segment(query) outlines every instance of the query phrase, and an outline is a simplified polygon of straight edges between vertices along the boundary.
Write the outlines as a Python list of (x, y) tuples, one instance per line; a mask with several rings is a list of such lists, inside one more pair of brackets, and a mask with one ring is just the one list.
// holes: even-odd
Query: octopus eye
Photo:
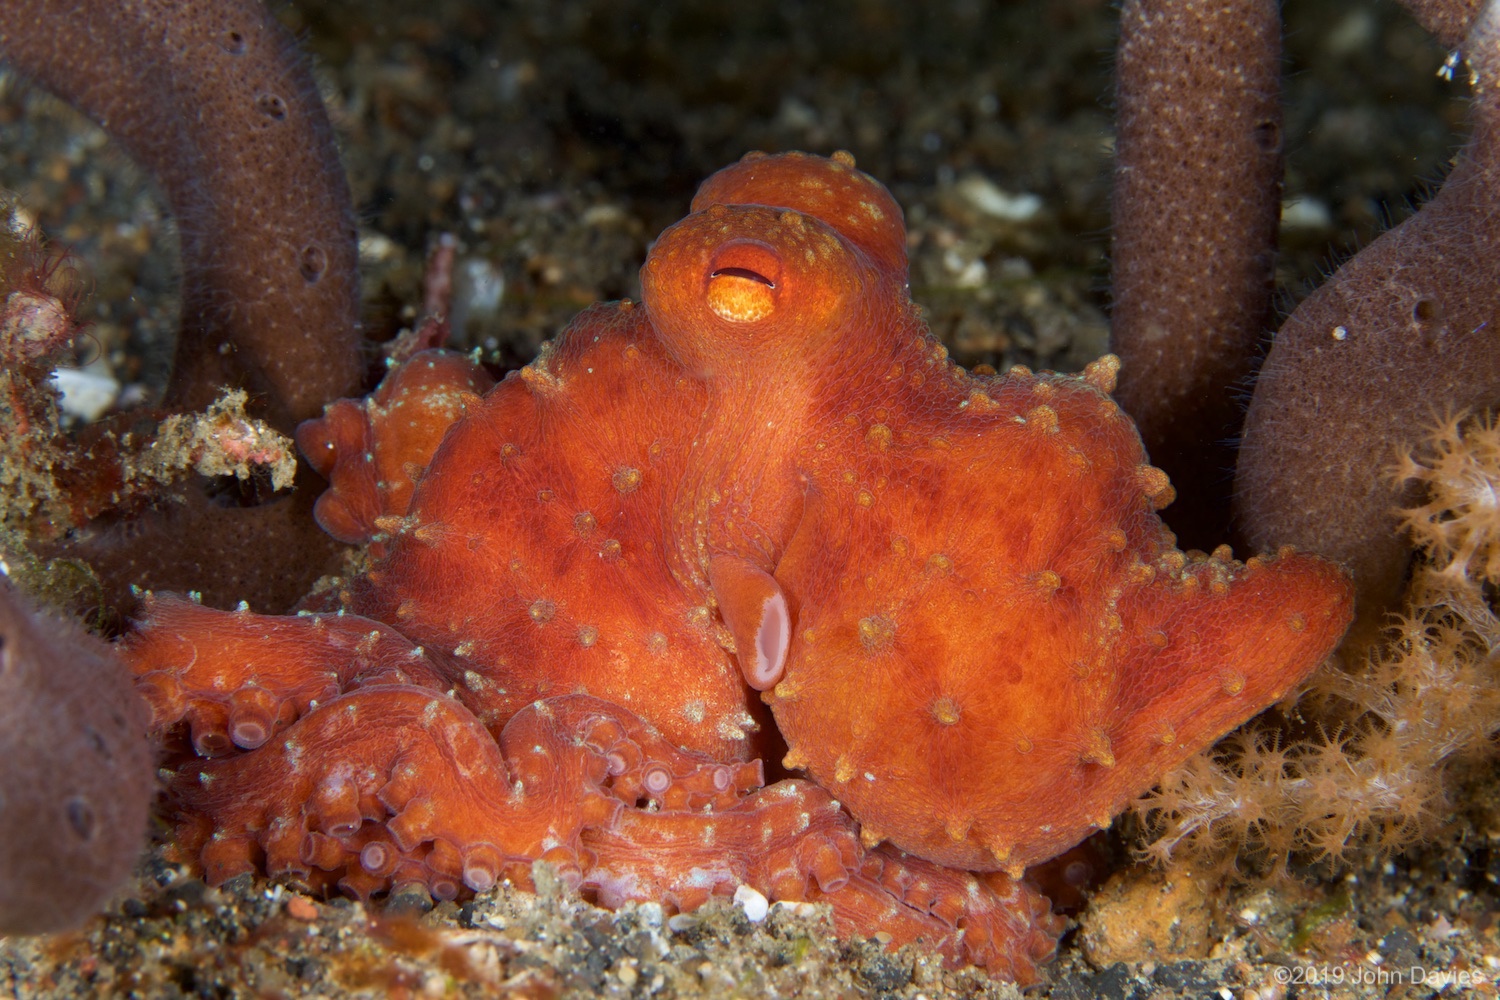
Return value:
[(711, 274), (710, 278), (730, 277), (741, 278), (762, 283), (772, 289), (776, 288), (775, 283), (772, 279), (747, 268), (730, 267), (717, 270)]
[(775, 251), (761, 244), (747, 241), (728, 244), (717, 254), (708, 278), (706, 299), (709, 308), (723, 320), (733, 323), (749, 323), (764, 319), (775, 311), (780, 273), (780, 261)]
[(775, 308), (775, 283), (759, 273), (741, 268), (725, 268), (711, 273), (708, 290), (708, 304), (714, 313), (726, 321), (736, 323), (754, 322), (766, 318)]

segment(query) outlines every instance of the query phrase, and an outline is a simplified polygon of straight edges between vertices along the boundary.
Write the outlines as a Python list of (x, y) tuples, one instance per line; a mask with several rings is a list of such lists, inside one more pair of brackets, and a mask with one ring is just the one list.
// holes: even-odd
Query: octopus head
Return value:
[(753, 154), (706, 181), (695, 199), (691, 215), (665, 232), (654, 246), (641, 273), (644, 302), (661, 339), (678, 360), (698, 375), (735, 378), (740, 373), (828, 363), (826, 348), (836, 348), (845, 330), (868, 326), (867, 314), (882, 297), (906, 294), (905, 232), (900, 210), (882, 186), (855, 169), (846, 153), (831, 159), (794, 154), (772, 157)]

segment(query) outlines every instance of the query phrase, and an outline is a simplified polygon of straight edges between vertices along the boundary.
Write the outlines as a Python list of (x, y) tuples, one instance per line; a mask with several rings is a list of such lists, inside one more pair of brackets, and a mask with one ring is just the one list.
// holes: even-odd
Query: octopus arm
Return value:
[(951, 966), (970, 964), (983, 967), (993, 976), (1025, 986), (1040, 980), (1042, 964), (1052, 957), (1067, 920), (1053, 914), (1048, 900), (1030, 882), (1000, 873), (971, 873), (934, 865), (884, 844), (866, 854), (862, 864), (843, 886), (831, 892), (811, 891), (808, 898), (831, 904), (836, 928), (842, 935), (884, 933), (892, 948), (919, 942), (940, 953)]
[(146, 595), (142, 601), (143, 617), (122, 642), (122, 652), (153, 712), (151, 728), (160, 733), (184, 723), (194, 751), (206, 757), (259, 747), (295, 720), (353, 686), (387, 682), (446, 688), (445, 672), (431, 656), (387, 625), (354, 615), (322, 614), (275, 616), (217, 610), (174, 594)]
[(467, 356), (454, 351), (435, 349), (420, 352), (390, 371), (373, 394), (361, 401), (342, 399), (327, 405), (321, 417), (301, 423), (297, 429), (297, 444), (315, 470), (329, 480), (329, 487), (319, 498), (313, 511), (319, 525), (337, 540), (350, 544), (365, 544), (388, 532), (386, 518), (401, 519), (408, 513), (413, 492), (450, 426), (495, 382), (483, 368)]

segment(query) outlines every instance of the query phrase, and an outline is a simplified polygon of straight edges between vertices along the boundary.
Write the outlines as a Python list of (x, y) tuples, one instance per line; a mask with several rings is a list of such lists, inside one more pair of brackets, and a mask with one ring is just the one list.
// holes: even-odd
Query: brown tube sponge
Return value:
[(224, 383), (244, 387), (263, 402), (267, 419), (288, 434), (297, 421), (318, 415), (325, 401), (359, 393), (362, 370), (358, 349), (355, 227), (349, 194), (327, 118), (310, 73), (285, 33), (258, 0), (179, 2), (173, 0), (0, 0), (0, 57), (80, 108), (102, 126), (159, 179), (181, 230), (183, 261), (182, 321), (169, 404), (196, 409), (211, 403)]
[(148, 807), (154, 791), (153, 755), (145, 737), (148, 709), (134, 690), (127, 671), (108, 646), (63, 619), (35, 614), (7, 578), (0, 577), (0, 788), (0, 934), (54, 932), (77, 924), (101, 907), (126, 876), (144, 845)]
[(1210, 3), (1175, 0), (1126, 0), (1122, 9), (1116, 77), (1117, 129), (1113, 203), (1113, 305), (1111, 347), (1123, 362), (1116, 399), (1137, 422), (1153, 463), (1167, 471), (1180, 497), (1165, 515), (1187, 544), (1208, 549), (1223, 541), (1228, 526), (1229, 488), (1241, 408), (1237, 401), (1260, 339), (1271, 329), (1273, 269), (1281, 187), (1280, 18), (1276, 0), (1232, 0)]
[(1486, 0), (1402, 0), (1403, 5), (1422, 26), (1446, 46), (1457, 46), (1462, 42)]
[[(1301, 304), (1277, 335), (1263, 367), (1248, 413), (1238, 472), (1236, 512), (1250, 544), (1261, 549), (1289, 543), (1344, 563), (1354, 574), (1363, 617), (1378, 613), (1395, 599), (1410, 553), (1394, 512), (1402, 498), (1385, 470), (1446, 412), (1494, 407), (1500, 400), (1500, 50), (1500, 5), (1490, 3), (1475, 19), (1460, 50), (1473, 72), (1473, 133), (1441, 191), (1416, 214), (1372, 243)], [(1467, 0), (1447, 4), (1413, 3), (1424, 22), (1450, 32)]]

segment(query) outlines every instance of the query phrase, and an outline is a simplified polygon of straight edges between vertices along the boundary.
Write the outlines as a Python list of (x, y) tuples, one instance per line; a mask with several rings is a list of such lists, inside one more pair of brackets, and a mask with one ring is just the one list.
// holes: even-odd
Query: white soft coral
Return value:
[(1418, 446), (1401, 455), (1389, 474), (1408, 491), (1408, 506), (1396, 513), (1419, 551), (1402, 614), (1389, 616), (1382, 636), (1341, 650), (1337, 662), (1320, 670), (1279, 716), (1264, 717), (1182, 764), (1134, 806), (1147, 836), (1141, 852), (1163, 863), (1184, 856), (1200, 866), (1281, 873), (1294, 857), (1334, 869), (1395, 852), (1442, 831), (1452, 818), (1458, 764), (1495, 756), (1500, 725), (1500, 621), (1493, 604), (1500, 581), (1500, 419), (1460, 414), (1436, 422)]
[(1428, 553), (1432, 571), (1442, 576), (1494, 584), (1500, 581), (1500, 426), (1493, 415), (1472, 416), (1458, 415), (1441, 421), (1414, 451), (1402, 457), (1393, 471), (1397, 479), (1420, 487), (1425, 494), (1422, 501), (1398, 511), (1403, 525), (1417, 545)]

